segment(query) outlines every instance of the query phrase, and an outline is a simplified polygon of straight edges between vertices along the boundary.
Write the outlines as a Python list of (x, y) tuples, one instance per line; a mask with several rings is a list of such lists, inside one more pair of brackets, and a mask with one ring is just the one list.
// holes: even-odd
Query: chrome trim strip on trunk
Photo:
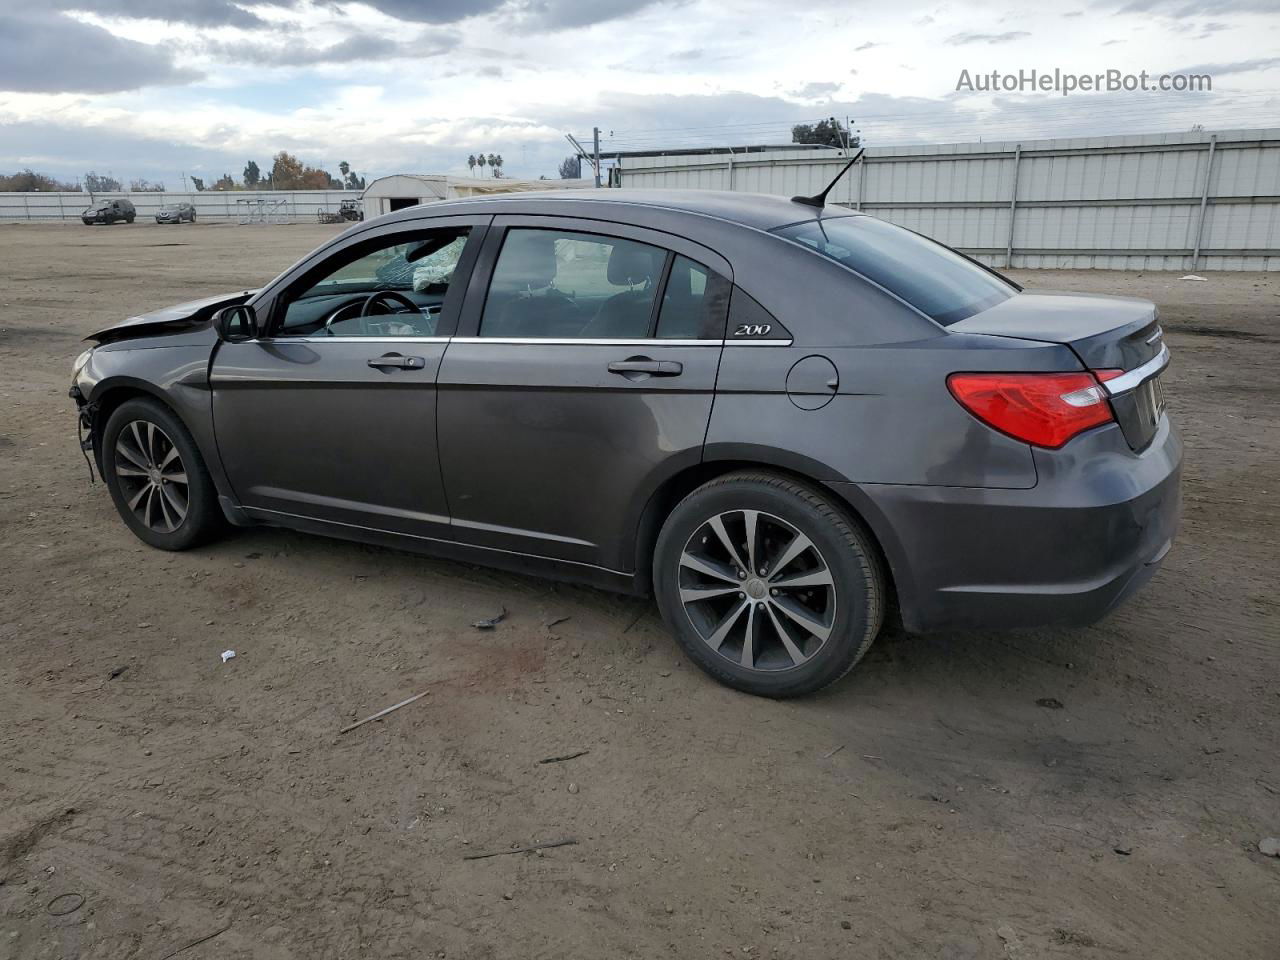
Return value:
[(1134, 389), (1150, 378), (1159, 374), (1170, 363), (1170, 354), (1167, 346), (1162, 345), (1160, 352), (1154, 358), (1138, 367), (1102, 384), (1110, 396), (1116, 396)]

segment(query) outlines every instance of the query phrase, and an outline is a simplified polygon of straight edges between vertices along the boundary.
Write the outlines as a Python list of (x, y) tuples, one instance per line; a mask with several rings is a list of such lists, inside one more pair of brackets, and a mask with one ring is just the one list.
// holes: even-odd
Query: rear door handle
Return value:
[(621, 361), (615, 361), (608, 364), (609, 372), (626, 376), (631, 379), (646, 375), (650, 376), (671, 377), (682, 375), (683, 365), (678, 361), (656, 361), (642, 356)]
[(368, 366), (376, 368), (417, 369), (423, 369), (425, 365), (425, 358), (416, 356), (402, 356), (398, 354), (388, 354), (383, 356), (372, 358), (367, 361)]

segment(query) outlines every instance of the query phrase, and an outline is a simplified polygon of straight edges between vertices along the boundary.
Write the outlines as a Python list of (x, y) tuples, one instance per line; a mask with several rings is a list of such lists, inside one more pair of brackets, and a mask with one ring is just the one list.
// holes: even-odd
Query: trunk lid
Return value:
[(1148, 301), (1126, 297), (1058, 292), (1023, 292), (971, 317), (951, 325), (948, 332), (990, 335), (1069, 345), (1085, 367), (1093, 371), (1119, 371), (1134, 375), (1106, 381), (1112, 408), (1130, 446), (1137, 451), (1151, 443), (1163, 415), (1164, 399), (1159, 376), (1168, 359), (1155, 305)]

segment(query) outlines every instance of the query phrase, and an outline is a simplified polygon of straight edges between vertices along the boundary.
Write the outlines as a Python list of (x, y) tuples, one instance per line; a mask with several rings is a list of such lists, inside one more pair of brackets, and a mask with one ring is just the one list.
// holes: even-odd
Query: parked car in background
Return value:
[(184, 550), (233, 525), (270, 524), (549, 575), (656, 598), (663, 619), (691, 659), (720, 682), (772, 698), (806, 694), (840, 678), (860, 660), (893, 607), (909, 631), (1094, 622), (1149, 580), (1169, 550), (1178, 520), (1182, 445), (1165, 409), (1161, 377), (1170, 360), (1153, 303), (1114, 296), (1033, 293), (928, 238), (851, 210), (739, 193), (593, 190), (474, 198), (410, 207), (347, 230), (258, 290), (183, 304), (105, 326), (75, 363), (71, 390), (94, 457), (124, 523), (148, 545)]
[(100, 223), (109, 224), (123, 221), (127, 223), (133, 223), (136, 216), (136, 211), (132, 201), (124, 198), (100, 200), (96, 204), (85, 209), (81, 215), (82, 222), (87, 225)]
[(179, 223), (186, 221), (194, 223), (196, 219), (196, 212), (193, 204), (186, 202), (167, 205), (156, 214), (155, 219), (158, 224), (165, 223)]

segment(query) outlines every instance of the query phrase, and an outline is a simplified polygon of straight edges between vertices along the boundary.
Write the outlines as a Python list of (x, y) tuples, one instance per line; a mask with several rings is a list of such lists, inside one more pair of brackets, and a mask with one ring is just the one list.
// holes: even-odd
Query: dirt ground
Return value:
[[(1175, 359), (1165, 389), (1186, 443), (1184, 527), (1163, 569), (1143, 592), (1099, 627), (1022, 633), (883, 637), (856, 672), (821, 696), (778, 704), (720, 688), (683, 660), (648, 602), (267, 528), (177, 556), (142, 547), (118, 520), (103, 487), (89, 487), (66, 392), (80, 337), (105, 321), (182, 300), (261, 283), (340, 227), (0, 225), (0, 958), (353, 958), (777, 957), (782, 958), (1261, 958), (1280, 957), (1280, 860), (1258, 853), (1258, 840), (1280, 834), (1280, 548), (1280, 276), (1209, 274), (1202, 284), (1169, 274), (1020, 272), (1027, 286), (1129, 293), (1157, 300)], [(427, 697), (342, 736), (343, 725), (426, 689)], [(578, 844), (470, 861), (466, 856), (571, 837)], [(505, 606), (509, 617), (489, 633), (469, 626)]]

